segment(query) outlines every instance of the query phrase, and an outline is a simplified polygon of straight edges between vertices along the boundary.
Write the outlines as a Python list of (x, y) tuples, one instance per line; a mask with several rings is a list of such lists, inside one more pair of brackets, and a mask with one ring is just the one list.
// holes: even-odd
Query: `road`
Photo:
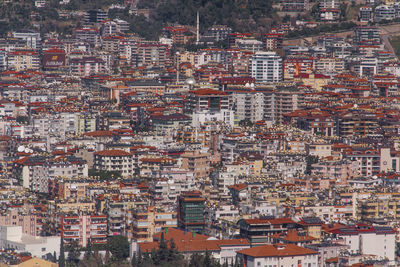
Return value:
[[(390, 42), (390, 37), (393, 36), (400, 35), (400, 23), (394, 23), (396, 24), (384, 25), (378, 25), (378, 27), (381, 31), (381, 37), (386, 49), (392, 53), (396, 53), (395, 52)], [(301, 45), (305, 43), (306, 42), (311, 42), (315, 41), (319, 37), (317, 36), (312, 36), (310, 37), (306, 37), (295, 39), (288, 39), (284, 40), (284, 45)], [(353, 34), (353, 30), (349, 31), (336, 32), (328, 33), (324, 33), (320, 35), (330, 35), (330, 34), (343, 37), (346, 37)]]

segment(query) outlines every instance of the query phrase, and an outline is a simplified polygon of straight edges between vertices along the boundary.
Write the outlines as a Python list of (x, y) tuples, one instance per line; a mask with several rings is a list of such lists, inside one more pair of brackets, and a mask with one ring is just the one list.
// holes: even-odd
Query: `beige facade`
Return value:
[(189, 151), (182, 154), (182, 168), (193, 172), (195, 177), (198, 178), (205, 178), (208, 176), (209, 172), (209, 162), (210, 154), (208, 153), (202, 153), (198, 151)]

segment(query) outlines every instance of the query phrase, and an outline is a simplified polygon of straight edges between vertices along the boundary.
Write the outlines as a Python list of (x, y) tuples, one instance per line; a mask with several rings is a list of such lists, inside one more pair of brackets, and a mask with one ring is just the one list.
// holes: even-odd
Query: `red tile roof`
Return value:
[(112, 131), (92, 131), (94, 132), (90, 132), (84, 133), (85, 136), (98, 137), (112, 137), (113, 134)]
[(308, 255), (319, 254), (316, 251), (298, 246), (293, 244), (273, 244), (275, 245), (270, 245), (260, 246), (242, 250), (237, 252), (241, 254), (246, 255), (253, 257), (284, 257), (295, 256)]

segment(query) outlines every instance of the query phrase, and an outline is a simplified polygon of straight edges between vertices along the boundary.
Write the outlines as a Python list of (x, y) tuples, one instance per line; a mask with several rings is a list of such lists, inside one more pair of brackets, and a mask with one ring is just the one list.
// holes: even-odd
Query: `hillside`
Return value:
[(150, 0), (140, 0), (137, 7), (140, 9), (151, 9), (150, 16), (150, 22), (166, 24), (171, 24), (175, 23), (185, 25), (195, 25), (196, 21), (196, 13), (199, 11), (201, 23), (201, 31), (215, 24), (223, 24), (232, 27), (234, 31), (247, 32), (245, 31), (260, 32), (265, 32), (266, 28), (271, 27), (273, 11), (272, 6), (272, 1), (258, 0), (240, 0), (236, 1), (228, 0), (214, 0), (210, 1), (204, 0), (172, 0), (168, 1)]

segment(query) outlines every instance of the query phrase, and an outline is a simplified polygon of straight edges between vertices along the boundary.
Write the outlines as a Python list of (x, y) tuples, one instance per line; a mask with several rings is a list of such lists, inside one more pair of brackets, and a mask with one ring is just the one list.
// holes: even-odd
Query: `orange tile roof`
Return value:
[(241, 184), (235, 184), (231, 186), (227, 187), (230, 189), (237, 190), (235, 191), (240, 191), (248, 187), (247, 186), (247, 185), (243, 183)]
[(291, 229), (289, 230), (288, 231), (286, 235), (285, 235), (281, 233), (278, 233), (271, 236), (271, 238), (277, 239), (278, 240), (282, 240), (290, 242), (302, 242), (313, 241), (317, 239), (313, 237), (308, 235), (301, 236), (303, 235), (299, 235), (298, 231), (294, 230), (295, 229)]
[(96, 155), (103, 156), (130, 156), (131, 154), (123, 150), (120, 150), (117, 149), (113, 150), (104, 150), (93, 153)]
[[(167, 234), (165, 231), (164, 234), (164, 239), (167, 240), (174, 239), (175, 242), (180, 241), (197, 241), (206, 240), (211, 237), (209, 236), (198, 234), (194, 235), (190, 232), (185, 232), (185, 231), (173, 228), (169, 228)], [(161, 238), (161, 234), (164, 232), (158, 232), (153, 235), (153, 239), (156, 240), (160, 240)]]
[(112, 131), (92, 131), (94, 132), (90, 132), (84, 133), (85, 136), (100, 137), (112, 137)]

